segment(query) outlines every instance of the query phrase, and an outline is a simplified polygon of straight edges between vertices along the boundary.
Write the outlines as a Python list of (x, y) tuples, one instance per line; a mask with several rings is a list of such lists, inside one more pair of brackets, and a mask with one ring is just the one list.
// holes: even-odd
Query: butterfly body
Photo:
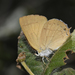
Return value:
[(49, 55), (53, 53), (53, 51), (49, 49), (47, 49), (42, 51), (39, 53), (35, 55), (37, 56), (44, 57), (48, 57)]

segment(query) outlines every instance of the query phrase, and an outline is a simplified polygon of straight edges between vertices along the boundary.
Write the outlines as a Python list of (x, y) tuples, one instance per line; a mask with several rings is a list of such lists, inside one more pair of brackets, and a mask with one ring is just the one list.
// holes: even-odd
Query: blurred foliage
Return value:
[(67, 69), (63, 69), (61, 72), (57, 72), (52, 75), (74, 75), (75, 74), (75, 70), (71, 68), (65, 68)]

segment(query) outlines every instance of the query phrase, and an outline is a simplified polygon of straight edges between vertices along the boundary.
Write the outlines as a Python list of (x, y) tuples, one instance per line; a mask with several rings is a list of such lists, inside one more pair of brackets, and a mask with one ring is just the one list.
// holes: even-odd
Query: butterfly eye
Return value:
[(38, 54), (37, 50), (35, 53)]

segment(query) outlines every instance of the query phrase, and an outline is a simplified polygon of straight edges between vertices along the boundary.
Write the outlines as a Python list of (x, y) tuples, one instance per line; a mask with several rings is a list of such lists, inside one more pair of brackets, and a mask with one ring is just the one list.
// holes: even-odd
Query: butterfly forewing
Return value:
[(48, 21), (47, 20), (46, 17), (37, 15), (28, 15), (30, 16), (25, 16), (20, 18), (20, 24), (23, 31), (27, 39), (31, 46), (39, 52), (41, 52), (40, 47), (40, 36), (44, 23)]

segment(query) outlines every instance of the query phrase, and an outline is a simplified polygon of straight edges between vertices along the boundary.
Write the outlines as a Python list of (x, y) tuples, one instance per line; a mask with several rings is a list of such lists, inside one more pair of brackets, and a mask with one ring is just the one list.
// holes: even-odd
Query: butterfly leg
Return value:
[(43, 57), (45, 57), (48, 62), (49, 60), (49, 58), (45, 56)]
[(45, 65), (46, 63), (44, 61), (44, 57), (42, 57), (42, 60)]

